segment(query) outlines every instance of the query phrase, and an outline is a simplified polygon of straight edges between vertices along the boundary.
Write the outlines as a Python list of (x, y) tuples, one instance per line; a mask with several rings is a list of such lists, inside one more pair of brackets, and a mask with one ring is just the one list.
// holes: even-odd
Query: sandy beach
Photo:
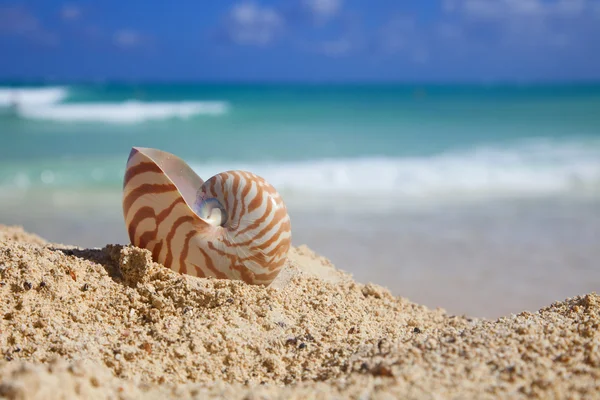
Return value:
[(368, 2), (337, 0), (134, 2), (46, 1), (0, 3), (0, 112), (0, 400), (155, 399), (326, 399), (379, 400), (600, 399), (600, 40), (600, 9), (600, 0), (465, 0)]
[(360, 283), (305, 246), (293, 247), (286, 268), (269, 288), (248, 285), (238, 281), (203, 279), (179, 275), (151, 261), (149, 252), (128, 246), (108, 245), (100, 249), (85, 249), (51, 243), (18, 227), (0, 226), (0, 349), (0, 399), (41, 399), (224, 398), (233, 399), (284, 398), (426, 399), (431, 398), (600, 398), (600, 297), (593, 293), (558, 301), (534, 313), (524, 312), (492, 320), (449, 314), (442, 308), (432, 309), (391, 294), (386, 288), (368, 283)]

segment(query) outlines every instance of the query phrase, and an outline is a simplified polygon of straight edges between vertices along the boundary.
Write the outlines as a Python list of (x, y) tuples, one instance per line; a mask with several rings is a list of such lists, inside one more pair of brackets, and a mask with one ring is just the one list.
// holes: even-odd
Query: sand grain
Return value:
[(600, 298), (594, 293), (558, 302), (535, 313), (522, 313), (494, 321), (447, 315), (443, 309), (432, 310), (391, 294), (385, 288), (372, 284), (362, 285), (305, 247), (294, 248), (284, 271), (270, 288), (247, 285), (240, 281), (202, 279), (179, 275), (152, 261), (149, 252), (128, 246), (109, 245), (102, 249), (81, 249), (48, 243), (15, 227), (0, 227), (0, 396), (13, 399), (81, 397), (86, 398), (204, 398), (208, 396), (235, 398), (396, 398), (496, 398), (501, 397), (600, 398)]

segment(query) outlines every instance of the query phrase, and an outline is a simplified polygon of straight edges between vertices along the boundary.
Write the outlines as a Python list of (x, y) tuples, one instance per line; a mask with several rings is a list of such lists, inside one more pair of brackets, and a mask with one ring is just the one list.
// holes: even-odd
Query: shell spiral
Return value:
[(291, 244), (291, 225), (287, 209), (279, 193), (261, 177), (246, 171), (228, 171), (217, 174), (205, 182), (183, 161), (172, 154), (155, 149), (133, 148), (127, 162), (123, 186), (123, 210), (125, 223), (131, 243), (135, 246), (150, 250), (154, 260), (177, 272), (202, 277), (213, 277), (221, 279), (240, 279), (250, 284), (268, 285), (273, 281), (285, 264)]

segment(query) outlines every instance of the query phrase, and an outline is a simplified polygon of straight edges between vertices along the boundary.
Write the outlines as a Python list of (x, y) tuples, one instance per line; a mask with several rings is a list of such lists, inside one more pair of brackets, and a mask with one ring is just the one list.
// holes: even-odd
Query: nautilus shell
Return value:
[(291, 225), (285, 204), (276, 190), (261, 177), (247, 171), (228, 171), (217, 174), (205, 182), (182, 160), (174, 155), (157, 149), (134, 147), (129, 155), (123, 185), (123, 209), (126, 226), (131, 242), (134, 246), (150, 250), (155, 261), (178, 272), (201, 277), (213, 277), (221, 279), (240, 279), (250, 284), (270, 284), (284, 266), (291, 243)]

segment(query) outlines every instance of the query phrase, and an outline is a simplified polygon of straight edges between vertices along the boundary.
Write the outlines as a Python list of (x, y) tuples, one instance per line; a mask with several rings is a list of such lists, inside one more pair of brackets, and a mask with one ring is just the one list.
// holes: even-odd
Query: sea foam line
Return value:
[(58, 122), (96, 122), (120, 124), (129, 124), (176, 118), (187, 119), (197, 115), (211, 115), (215, 116), (222, 115), (228, 112), (229, 106), (228, 102), (218, 101), (161, 102), (143, 102), (131, 100), (120, 103), (87, 103), (55, 104), (36, 107), (21, 107), (18, 112), (22, 118), (48, 120)]
[[(509, 198), (556, 196), (592, 196), (600, 201), (600, 143), (582, 143), (551, 143), (520, 147), (498, 148), (482, 148), (422, 157), (322, 159), (298, 162), (248, 163), (219, 163), (202, 164), (191, 161), (192, 168), (205, 180), (222, 171), (237, 169), (252, 171), (274, 185), (288, 203), (296, 209), (315, 208), (366, 212), (395, 209), (422, 202), (430, 204)], [(118, 192), (121, 188), (124, 171), (121, 161), (84, 163), (64, 162), (60, 164), (5, 166), (0, 169), (0, 185), (5, 191), (41, 188), (71, 189), (100, 188)]]
[(481, 148), (463, 152), (445, 153), (425, 157), (334, 159), (291, 163), (232, 165), (192, 165), (196, 172), (205, 179), (225, 169), (246, 169), (264, 177), (289, 199), (304, 206), (328, 204), (333, 207), (369, 207), (400, 208), (406, 203), (417, 201), (439, 202), (512, 197), (567, 196), (592, 193), (600, 199), (600, 145), (568, 144), (538, 144), (519, 148)]
[(53, 104), (58, 103), (67, 98), (69, 93), (67, 88), (61, 87), (31, 88), (16, 88), (0, 87), (0, 107), (21, 106), (36, 106)]

